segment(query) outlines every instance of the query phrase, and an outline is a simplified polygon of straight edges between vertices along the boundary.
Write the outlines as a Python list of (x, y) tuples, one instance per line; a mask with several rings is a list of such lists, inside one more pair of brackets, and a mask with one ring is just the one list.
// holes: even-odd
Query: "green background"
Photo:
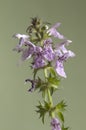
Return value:
[(12, 35), (16, 33), (24, 33), (27, 27), (30, 22), (30, 17), (38, 16), (44, 20), (44, 21), (48, 21), (52, 23), (61, 22), (62, 24), (60, 28), (59, 27), (60, 32), (66, 36), (74, 42), (69, 48), (76, 53), (76, 57), (70, 60), (66, 63), (65, 68), (68, 78), (62, 81), (61, 86), (61, 90), (57, 93), (55, 93), (54, 98), (55, 103), (58, 97), (61, 99), (65, 99), (68, 105), (68, 109), (65, 115), (66, 124), (69, 125), (72, 130), (86, 130), (86, 57), (86, 4), (86, 0), (0, 0), (0, 130), (47, 130), (51, 129), (49, 122), (47, 117), (45, 121), (45, 125), (42, 124), (38, 117), (39, 117), (34, 111), (40, 97), (39, 93), (27, 93), (28, 85), (24, 85), (24, 80), (28, 77), (32, 76), (32, 73), (28, 66), (29, 66), (27, 62), (23, 63), (20, 67), (18, 64), (19, 55), (13, 52), (12, 49), (14, 48), (18, 41), (12, 38)]

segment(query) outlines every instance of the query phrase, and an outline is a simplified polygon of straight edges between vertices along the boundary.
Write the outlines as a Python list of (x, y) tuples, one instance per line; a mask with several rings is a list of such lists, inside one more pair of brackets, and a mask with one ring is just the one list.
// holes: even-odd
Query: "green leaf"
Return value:
[(63, 99), (61, 102), (56, 105), (56, 110), (59, 111), (64, 111), (66, 106), (67, 106), (65, 102), (64, 101)]
[(64, 127), (64, 125), (62, 125), (62, 130), (68, 130), (70, 128), (68, 127)]
[(48, 81), (51, 87), (53, 87), (57, 89), (60, 81), (56, 78), (55, 77), (53, 78), (54, 77), (50, 77), (49, 76)]
[(40, 114), (40, 118), (42, 118), (43, 125), (44, 123), (44, 118), (46, 113), (46, 109), (44, 108), (43, 103), (42, 105), (39, 101), (40, 105), (37, 106), (38, 110), (35, 111)]
[(54, 69), (53, 68), (53, 67), (48, 68), (50, 69), (51, 74), (55, 77), (56, 77), (56, 73)]
[(50, 91), (51, 96), (54, 94), (52, 93), (56, 90), (52, 87), (51, 86)]
[(51, 104), (52, 103), (49, 103), (45, 101), (44, 100), (45, 107), (47, 111), (50, 110)]
[[(39, 89), (39, 92), (42, 92), (46, 90), (47, 88), (47, 83), (40, 79), (42, 78), (38, 77), (37, 81), (36, 79), (37, 82), (35, 88), (35, 90)], [(43, 92), (43, 94), (44, 94), (44, 93)]]
[(47, 67), (48, 72), (52, 75), (52, 76), (57, 77), (55, 70), (54, 71), (53, 67)]
[(35, 111), (40, 114), (40, 118), (42, 118), (43, 125), (44, 123), (44, 119), (46, 114), (50, 109), (50, 103), (49, 103), (45, 101), (44, 100), (44, 104), (43, 104), (39, 102), (39, 104), (40, 105), (36, 106), (38, 110)]
[(58, 112), (57, 114), (59, 118), (63, 123), (64, 121), (64, 117), (62, 113), (63, 112)]

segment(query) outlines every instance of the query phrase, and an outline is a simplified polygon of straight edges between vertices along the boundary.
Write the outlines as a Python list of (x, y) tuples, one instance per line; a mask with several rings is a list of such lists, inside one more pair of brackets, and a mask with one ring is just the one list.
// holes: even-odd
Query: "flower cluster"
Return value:
[[(67, 38), (58, 32), (57, 30), (61, 23), (57, 23), (53, 26), (51, 27), (50, 28), (51, 24), (47, 23), (41, 21), (41, 19), (34, 17), (36, 18), (32, 18), (31, 25), (27, 28), (26, 33), (27, 31), (27, 35), (23, 34), (17, 34), (13, 35), (14, 38), (18, 38), (19, 39), (19, 43), (18, 44), (13, 50), (18, 51), (16, 52), (21, 53), (21, 59), (22, 61), (29, 60), (31, 57), (32, 61), (31, 64), (31, 68), (32, 68), (34, 73), (33, 78), (34, 79), (26, 79), (25, 82), (29, 82), (31, 83), (31, 87), (28, 91), (32, 92), (34, 90), (39, 89), (41, 93), (42, 91), (42, 95), (44, 102), (44, 104), (41, 103), (41, 101), (37, 107), (38, 109), (37, 111), (42, 119), (43, 123), (44, 121), (44, 117), (46, 113), (49, 113), (49, 115), (52, 119), (51, 122), (52, 130), (58, 130), (65, 129), (65, 130), (67, 129), (63, 127), (64, 119), (62, 111), (65, 107), (66, 106), (64, 102), (62, 101), (56, 105), (55, 106), (53, 105), (52, 96), (53, 92), (58, 89), (58, 85), (61, 77), (65, 78), (67, 77), (65, 72), (64, 69), (64, 62), (68, 60), (70, 57), (74, 57), (75, 55), (72, 51), (67, 49), (67, 46), (71, 44), (72, 41), (67, 39)], [(42, 80), (37, 74), (37, 73), (39, 70), (43, 70), (44, 72), (45, 81)], [(61, 40), (61, 43), (54, 43), (52, 39), (52, 37), (54, 37)], [(57, 118), (55, 117), (55, 113), (57, 113)], [(63, 123), (60, 123), (59, 118), (62, 122)]]
[(57, 118), (53, 118), (51, 122), (52, 130), (61, 130), (61, 128), (59, 120)]

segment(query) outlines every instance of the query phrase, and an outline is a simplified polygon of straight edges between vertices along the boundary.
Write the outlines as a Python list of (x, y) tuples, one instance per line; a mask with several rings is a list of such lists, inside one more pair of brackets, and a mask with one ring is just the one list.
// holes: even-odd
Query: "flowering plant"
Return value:
[[(64, 100), (60, 101), (55, 106), (53, 102), (52, 96), (57, 89), (58, 91), (59, 86), (59, 82), (60, 84), (62, 78), (66, 78), (67, 77), (65, 72), (64, 69), (64, 62), (68, 60), (70, 57), (74, 57), (75, 55), (72, 51), (67, 49), (66, 46), (71, 45), (69, 44), (73, 41), (69, 40), (57, 31), (57, 29), (60, 25), (62, 23), (57, 23), (53, 26), (51, 28), (51, 24), (46, 22), (42, 22), (38, 17), (32, 18), (32, 20), (30, 26), (26, 29), (27, 35), (23, 34), (16, 34), (12, 36), (19, 39), (19, 43), (13, 50), (17, 51), (17, 52), (22, 54), (21, 59), (23, 61), (28, 60), (31, 58), (32, 61), (30, 65), (33, 71), (33, 78), (31, 79), (29, 78), (24, 81), (27, 82), (31, 83), (31, 87), (27, 90), (30, 92), (32, 92), (38, 90), (42, 94), (43, 102), (39, 101), (36, 112), (40, 114), (40, 119), (41, 117), (43, 124), (46, 113), (48, 113), (50, 118), (51, 118), (51, 123), (52, 130), (66, 130), (69, 128), (64, 126), (64, 117), (63, 112), (65, 111), (66, 107)], [(53, 41), (53, 37), (61, 40), (61, 43), (58, 43), (58, 44)], [(40, 77), (38, 72), (39, 70), (43, 72), (44, 75), (41, 77)]]

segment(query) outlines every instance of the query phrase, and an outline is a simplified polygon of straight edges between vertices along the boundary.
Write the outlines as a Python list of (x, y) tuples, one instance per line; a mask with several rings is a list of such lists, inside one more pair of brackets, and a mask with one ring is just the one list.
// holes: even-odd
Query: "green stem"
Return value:
[[(47, 72), (45, 68), (44, 71), (45, 83), (47, 80)], [(47, 101), (47, 97), (46, 92), (48, 90), (45, 90), (44, 93), (44, 100)]]
[[(51, 109), (53, 106), (53, 102), (52, 97), (50, 91), (49, 87), (48, 89), (47, 87), (47, 95), (48, 101), (50, 104)], [(45, 80), (45, 82), (48, 77), (47, 70), (47, 69), (45, 68), (44, 70)], [(55, 116), (54, 112), (51, 112), (50, 114), (51, 118), (54, 118)]]
[(45, 67), (44, 72), (45, 79), (48, 77), (47, 70)]
[[(50, 90), (51, 89), (47, 88), (47, 93), (48, 99), (51, 104), (52, 107), (53, 105), (52, 97), (50, 91)], [(45, 80), (46, 81), (48, 77), (47, 71), (46, 67), (44, 70)]]
[(49, 103), (50, 101), (51, 106), (53, 106), (52, 96), (51, 96), (49, 88), (47, 91), (48, 97)]
[[(48, 97), (48, 99), (50, 103), (50, 107), (52, 108), (53, 106), (53, 102), (52, 97), (50, 93), (50, 92), (49, 88), (47, 91)], [(52, 111), (50, 114), (51, 118), (54, 118), (55, 116), (54, 112)]]

